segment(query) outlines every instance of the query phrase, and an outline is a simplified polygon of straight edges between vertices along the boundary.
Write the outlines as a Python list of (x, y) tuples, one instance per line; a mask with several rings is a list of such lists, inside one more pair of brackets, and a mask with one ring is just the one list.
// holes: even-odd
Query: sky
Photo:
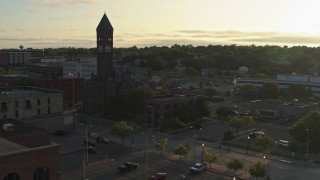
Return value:
[(96, 47), (96, 28), (105, 11), (114, 29), (114, 47), (130, 47), (135, 46), (139, 47), (152, 46), (171, 46), (175, 44), (184, 45), (227, 45), (231, 44), (244, 45), (269, 45), (290, 46), (303, 45), (315, 47), (320, 45), (320, 0), (315, 0), (0, 0), (0, 49), (11, 48), (18, 48), (21, 44), (26, 48), (87, 47), (86, 48)]

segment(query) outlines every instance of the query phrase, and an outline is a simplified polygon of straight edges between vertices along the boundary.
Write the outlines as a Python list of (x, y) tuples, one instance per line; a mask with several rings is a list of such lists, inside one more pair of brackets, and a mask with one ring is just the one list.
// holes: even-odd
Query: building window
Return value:
[(15, 117), (18, 118), (19, 116), (18, 110), (16, 110), (15, 113)]
[(11, 173), (7, 174), (4, 178), (4, 180), (20, 180), (19, 175), (16, 173)]
[(40, 99), (37, 99), (37, 104), (39, 107), (40, 103)]
[(39, 108), (38, 110), (38, 115), (42, 114), (41, 113), (41, 110)]
[(25, 100), (25, 109), (31, 109), (31, 101), (29, 100)]
[(35, 171), (33, 176), (33, 180), (49, 180), (49, 171), (47, 167), (38, 167)]
[(1, 105), (1, 112), (7, 112), (8, 111), (7, 106), (8, 105), (4, 102), (2, 102)]
[(50, 98), (48, 98), (48, 104), (52, 103), (51, 102)]
[(52, 113), (51, 112), (51, 110), (49, 106), (48, 108), (48, 114)]
[(15, 107), (18, 108), (18, 101), (15, 101)]

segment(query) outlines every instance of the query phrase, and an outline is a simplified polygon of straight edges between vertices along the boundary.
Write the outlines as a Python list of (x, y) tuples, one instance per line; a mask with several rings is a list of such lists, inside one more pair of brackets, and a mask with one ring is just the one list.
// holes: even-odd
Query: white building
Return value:
[(90, 79), (92, 75), (96, 75), (97, 71), (97, 64), (92, 62), (80, 62), (76, 61), (78, 62), (64, 62), (63, 65), (63, 78), (71, 78), (70, 73), (73, 74), (79, 78)]
[(320, 76), (299, 75), (298, 75), (281, 74), (277, 75), (277, 79), (238, 79), (237, 82), (237, 87), (238, 91), (244, 85), (249, 83), (255, 85), (256, 89), (262, 87), (264, 83), (271, 82), (279, 83), (278, 84), (280, 89), (288, 89), (289, 85), (294, 84), (299, 84), (311, 89), (314, 96), (316, 97), (320, 97)]

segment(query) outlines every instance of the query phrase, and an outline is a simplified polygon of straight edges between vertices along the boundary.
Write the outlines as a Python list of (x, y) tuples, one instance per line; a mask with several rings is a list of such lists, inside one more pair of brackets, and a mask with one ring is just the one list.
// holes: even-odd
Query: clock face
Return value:
[(106, 48), (106, 52), (111, 52), (111, 48), (108, 44), (105, 48)]
[(98, 47), (98, 52), (102, 52), (103, 50), (103, 48), (100, 44)]

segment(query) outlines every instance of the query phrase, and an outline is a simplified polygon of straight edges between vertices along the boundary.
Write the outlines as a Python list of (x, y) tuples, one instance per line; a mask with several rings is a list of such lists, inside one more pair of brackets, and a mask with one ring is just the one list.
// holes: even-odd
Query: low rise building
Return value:
[(0, 119), (0, 167), (0, 179), (8, 180), (29, 179), (39, 179), (46, 180), (53, 179), (58, 180), (60, 179), (59, 160), (59, 147), (57, 144), (49, 142), (49, 133), (47, 129), (37, 127), (12, 119)]

